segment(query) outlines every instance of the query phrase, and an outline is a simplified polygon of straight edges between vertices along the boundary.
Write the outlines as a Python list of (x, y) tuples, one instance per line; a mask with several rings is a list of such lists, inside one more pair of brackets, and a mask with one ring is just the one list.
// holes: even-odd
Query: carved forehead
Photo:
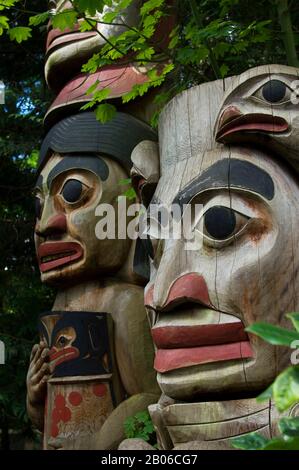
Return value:
[(299, 75), (299, 69), (293, 67), (278, 65), (269, 65), (252, 68), (246, 71), (240, 75), (235, 77), (227, 89), (225, 93), (223, 101), (225, 101), (239, 92), (239, 93), (247, 91), (251, 88), (259, 84), (271, 79), (280, 79), (291, 84), (293, 81), (298, 79)]
[(270, 202), (279, 193), (280, 195), (287, 182), (292, 185), (292, 188), (298, 187), (297, 183), (287, 168), (279, 163), (271, 157), (255, 149), (249, 150), (238, 148), (232, 148), (229, 150), (217, 150), (204, 153), (170, 168), (168, 174), (164, 174), (160, 181), (155, 194), (156, 199), (165, 204), (178, 203), (186, 204), (194, 195), (205, 191), (226, 188), (232, 190), (245, 190), (259, 195)]

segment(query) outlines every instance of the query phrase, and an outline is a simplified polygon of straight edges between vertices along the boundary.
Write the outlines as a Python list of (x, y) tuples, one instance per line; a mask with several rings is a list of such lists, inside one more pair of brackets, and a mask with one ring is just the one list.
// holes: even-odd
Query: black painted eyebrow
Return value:
[(108, 179), (109, 173), (109, 169), (107, 165), (104, 160), (100, 157), (95, 155), (93, 156), (81, 156), (63, 155), (64, 157), (51, 171), (48, 176), (47, 181), (47, 185), (49, 189), (54, 178), (65, 171), (75, 169), (73, 170), (79, 169), (88, 170), (94, 173), (100, 177), (103, 182)]
[(229, 188), (246, 189), (257, 193), (269, 200), (273, 199), (275, 191), (273, 181), (271, 177), (266, 171), (251, 163), (243, 160), (227, 158), (217, 162), (207, 169), (203, 173), (188, 184), (184, 189), (179, 192), (173, 201), (173, 204), (179, 204), (182, 208), (184, 204), (188, 204), (194, 196), (206, 190), (211, 190), (225, 187)]

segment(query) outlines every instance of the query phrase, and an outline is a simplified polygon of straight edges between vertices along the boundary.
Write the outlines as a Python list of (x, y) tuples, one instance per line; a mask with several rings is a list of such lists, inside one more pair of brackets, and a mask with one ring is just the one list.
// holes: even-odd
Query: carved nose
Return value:
[(44, 227), (40, 225), (37, 226), (35, 231), (37, 235), (44, 237), (46, 237), (52, 235), (60, 235), (66, 233), (67, 229), (66, 215), (62, 214), (57, 214), (49, 219), (45, 225)]
[(189, 273), (180, 277), (172, 284), (168, 294), (168, 296), (163, 306), (154, 306), (153, 303), (154, 286), (151, 286), (146, 293), (145, 298), (145, 305), (160, 310), (170, 310), (178, 305), (188, 302), (195, 302), (207, 306), (211, 306), (208, 290), (205, 280), (202, 276), (196, 273)]
[(222, 128), (223, 126), (237, 118), (243, 115), (239, 109), (237, 107), (233, 106), (228, 106), (223, 112), (220, 118), (218, 126), (218, 130)]

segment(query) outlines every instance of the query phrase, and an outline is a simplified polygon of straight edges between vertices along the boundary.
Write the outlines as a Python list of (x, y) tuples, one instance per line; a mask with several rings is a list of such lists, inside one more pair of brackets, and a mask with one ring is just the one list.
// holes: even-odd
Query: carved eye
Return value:
[(42, 202), (40, 198), (36, 196), (35, 199), (35, 215), (37, 219), (39, 219), (41, 218), (42, 210)]
[(57, 342), (58, 346), (62, 347), (66, 347), (64, 346), (67, 344), (68, 340), (65, 336), (60, 336), (60, 337)]
[(271, 104), (280, 104), (288, 102), (290, 100), (292, 91), (283, 81), (272, 79), (274, 80), (270, 80), (257, 90), (252, 96), (264, 102), (266, 101)]
[(73, 204), (77, 202), (81, 199), (83, 192), (84, 186), (82, 182), (78, 180), (74, 179), (69, 179), (64, 185), (62, 189), (61, 194), (64, 200), (68, 203)]
[(219, 242), (226, 241), (230, 240), (233, 236), (238, 236), (247, 223), (250, 218), (237, 212), (227, 207), (223, 206), (214, 206), (207, 210), (207, 211), (204, 215), (204, 224), (203, 228), (204, 236), (213, 241)]

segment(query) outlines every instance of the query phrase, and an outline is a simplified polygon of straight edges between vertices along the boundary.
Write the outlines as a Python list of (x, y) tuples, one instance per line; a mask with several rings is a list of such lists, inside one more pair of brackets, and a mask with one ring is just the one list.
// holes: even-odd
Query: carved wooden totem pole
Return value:
[[(144, 279), (138, 269), (138, 246), (125, 236), (118, 235), (119, 224), (128, 222), (126, 207), (119, 208), (118, 199), (127, 188), (120, 181), (129, 178), (131, 166), (131, 153), (138, 143), (145, 140), (156, 146), (157, 135), (146, 122), (148, 103), (144, 102), (143, 106), (122, 107), (117, 100), (135, 85), (148, 79), (145, 73), (138, 70), (132, 65), (107, 67), (90, 76), (80, 73), (81, 67), (103, 44), (101, 36), (95, 32), (82, 33), (78, 30), (63, 32), (49, 29), (45, 71), (48, 84), (57, 95), (45, 118), (46, 135), (41, 148), (36, 187), (36, 219), (35, 236), (36, 250), (42, 281), (57, 288), (57, 295), (52, 311), (41, 314), (39, 322), (40, 344), (33, 348), (27, 381), (27, 405), (29, 415), (38, 428), (44, 431), (44, 449), (99, 449), (114, 448), (124, 439), (123, 430), (124, 420), (158, 400), (159, 392), (153, 367), (154, 352), (143, 300)], [(81, 106), (93, 98), (85, 93), (95, 80), (99, 80), (98, 90), (108, 86), (111, 90), (110, 98), (117, 105), (117, 112), (112, 121), (102, 124), (97, 121), (94, 112), (80, 112)], [(96, 229), (100, 214), (96, 211), (100, 205), (110, 205), (116, 212), (116, 237), (99, 238)], [(140, 3), (136, 0), (125, 13), (127, 23), (135, 24)], [(107, 26), (106, 36), (120, 32), (123, 28)], [(57, 9), (68, 7), (66, 2), (57, 2)]]
[[(270, 385), (278, 373), (290, 363), (289, 351), (266, 343), (257, 337), (246, 333), (245, 328), (258, 320), (288, 327), (285, 313), (299, 310), (298, 283), (299, 261), (298, 106), (292, 97), (299, 70), (289, 67), (271, 65), (252, 69), (239, 76), (200, 85), (178, 95), (164, 109), (159, 123), (160, 178), (150, 206), (163, 207), (170, 215), (174, 206), (181, 208), (181, 215), (190, 210), (189, 237), (162, 237), (151, 225), (157, 227), (159, 220), (152, 215), (148, 215), (150, 239), (145, 243), (151, 262), (151, 278), (145, 290), (145, 303), (150, 321), (155, 350), (154, 366), (162, 395), (158, 403), (149, 407), (161, 449), (231, 449), (229, 438), (257, 430), (269, 438), (277, 432), (277, 413), (271, 401), (257, 404), (255, 397)], [(144, 150), (144, 142), (135, 147), (132, 157), (134, 163), (132, 177), (137, 178), (141, 163), (148, 171), (148, 183), (151, 178), (150, 163)], [(120, 448), (134, 448), (134, 443), (125, 441)], [(288, 412), (294, 416), (298, 412), (298, 405)]]

